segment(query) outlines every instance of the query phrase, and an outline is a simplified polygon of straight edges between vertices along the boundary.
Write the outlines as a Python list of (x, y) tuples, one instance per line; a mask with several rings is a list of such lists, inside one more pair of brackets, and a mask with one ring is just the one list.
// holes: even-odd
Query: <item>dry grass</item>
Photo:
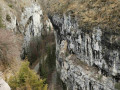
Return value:
[(60, 14), (67, 13), (70, 11), (72, 11), (71, 16), (75, 16), (78, 17), (80, 27), (81, 26), (86, 25), (94, 27), (92, 26), (98, 26), (98, 25), (102, 27), (109, 27), (111, 29), (115, 29), (113, 30), (118, 29), (116, 30), (120, 29), (120, 23), (119, 18), (120, 20), (120, 13), (119, 15), (120, 9), (120, 1), (118, 0), (58, 0), (60, 1), (54, 0), (50, 0), (45, 3), (48, 3), (46, 8), (48, 9), (48, 12), (57, 13), (62, 13)]
[(21, 17), (20, 19), (22, 12), (23, 12), (25, 7), (28, 7), (33, 4), (32, 0), (1, 0), (0, 2), (0, 6), (2, 9), (3, 16), (6, 17), (4, 16), (7, 12), (10, 13), (14, 14), (17, 18), (18, 21), (20, 21)]
[[(19, 62), (20, 58), (20, 52), (21, 42), (19, 41), (20, 42), (17, 41), (18, 37), (16, 35), (15, 36), (13, 32), (4, 30), (0, 30), (0, 71), (1, 71), (5, 72), (8, 68), (15, 68), (13, 69), (17, 68), (17, 65), (14, 64), (18, 64), (15, 62)], [(20, 36), (19, 37), (20, 39)]]

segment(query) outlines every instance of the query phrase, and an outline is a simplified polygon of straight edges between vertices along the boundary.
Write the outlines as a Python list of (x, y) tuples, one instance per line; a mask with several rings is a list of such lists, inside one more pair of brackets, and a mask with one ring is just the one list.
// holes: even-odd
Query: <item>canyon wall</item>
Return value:
[[(34, 44), (38, 45), (40, 41), (42, 33), (43, 34), (45, 34), (45, 32), (47, 33), (51, 32), (48, 30), (53, 27), (52, 26), (50, 21), (48, 18), (45, 22), (44, 19), (43, 13), (39, 5), (35, 4), (32, 5), (32, 6), (25, 8), (25, 9), (21, 16), (21, 21), (19, 25), (20, 25), (20, 30), (24, 36), (24, 43), (23, 45), (22, 56), (21, 56), (24, 60), (26, 54), (27, 55), (28, 53), (32, 53), (30, 51), (31, 46), (30, 48), (30, 44)], [(38, 46), (35, 46), (36, 49)]]
[[(21, 64), (18, 62), (20, 62), (19, 60), (21, 60), (20, 58), (20, 55), (23, 60), (25, 57), (29, 57), (27, 58), (31, 60), (29, 60), (32, 65), (38, 58), (38, 54), (39, 56), (41, 55), (40, 51), (41, 43), (42, 36), (46, 36), (48, 34), (52, 34), (53, 36), (53, 30), (52, 25), (50, 21), (47, 17), (45, 19), (45, 15), (44, 15), (40, 6), (39, 3), (38, 3), (33, 0), (19, 1), (17, 2), (12, 0), (8, 1), (4, 1), (2, 0), (0, 5), (1, 5), (0, 9), (3, 15), (0, 18), (4, 19), (3, 20), (4, 27), (2, 27), (3, 29), (8, 30), (13, 32), (15, 36), (18, 36), (17, 41), (18, 41), (23, 44), (21, 45), (20, 43), (19, 47), (19, 51), (20, 53), (21, 51), (21, 56), (19, 52), (19, 55), (18, 54), (19, 59), (17, 57), (16, 63), (17, 61), (16, 67), (12, 67), (12, 68), (8, 66), (7, 68), (11, 70), (6, 71), (8, 70), (6, 69), (3, 73), (1, 70), (0, 73), (2, 72), (3, 74), (3, 78), (5, 75), (5, 80), (7, 76), (8, 78), (13, 74), (14, 70), (13, 70), (14, 68), (18, 69), (17, 67), (21, 66), (17, 64)], [(4, 85), (5, 85), (2, 80), (2, 78), (0, 83), (3, 83), (3, 84), (1, 84), (1, 88), (3, 88), (6, 90), (5, 88), (7, 88), (7, 84), (4, 88)], [(37, 72), (39, 72), (39, 65), (40, 59), (38, 63), (38, 68)], [(21, 7), (21, 2), (24, 6), (25, 7)], [(13, 44), (12, 48), (13, 47), (18, 46)], [(11, 59), (16, 59), (15, 56), (11, 56), (14, 57)], [(23, 40), (20, 40), (22, 36)], [(4, 74), (4, 72), (7, 73), (7, 75)], [(16, 42), (14, 39), (12, 40)], [(27, 6), (26, 4), (27, 2)], [(2, 6), (2, 10), (1, 8)], [(42, 53), (42, 50), (41, 51)], [(10, 72), (11, 71), (13, 72)]]
[(31, 52), (30, 50), (31, 46), (31, 44), (36, 44), (35, 49), (37, 48), (37, 44), (40, 42), (41, 36), (42, 35), (43, 35), (53, 32), (52, 25), (50, 21), (45, 14), (44, 12), (43, 14), (42, 8), (41, 8), (39, 3), (35, 0), (28, 0), (24, 1), (24, 0), (19, 1), (11, 0), (10, 1), (2, 0), (0, 6), (1, 4), (0, 9), (0, 11), (2, 16), (3, 24), (4, 27), (1, 27), (7, 29), (5, 30), (10, 30), (14, 32), (16, 34), (20, 34), (22, 35), (24, 39), (24, 43), (23, 44), (21, 58), (24, 59), (27, 54)]
[(97, 27), (93, 27), (92, 30), (88, 30), (84, 27), (80, 27), (78, 24), (77, 19), (76, 17), (71, 17), (70, 14), (71, 16), (70, 12), (68, 15), (63, 15), (61, 18), (61, 16), (57, 14), (51, 17), (51, 21), (53, 24), (55, 30), (56, 42), (56, 54), (57, 58), (56, 65), (58, 71), (61, 75), (61, 79), (62, 79), (64, 83), (66, 83), (68, 90), (115, 90), (114, 85), (115, 83), (119, 81), (120, 67), (119, 43), (119, 34), (118, 32), (114, 32), (107, 30), (102, 30), (101, 28)]
[[(22, 50), (21, 57), (23, 59), (30, 54), (30, 58), (31, 58), (36, 61), (37, 54), (42, 54), (37, 52), (41, 50), (39, 46), (43, 43), (40, 43), (43, 35), (47, 36), (47, 35), (52, 32), (53, 34), (52, 24), (53, 24), (56, 43), (56, 67), (62, 81), (66, 84), (67, 90), (115, 90), (115, 84), (119, 82), (120, 80), (120, 32), (105, 28), (104, 29), (98, 26), (92, 27), (92, 29), (88, 29), (87, 26), (80, 26), (78, 22), (79, 17), (78, 19), (76, 16), (71, 16), (71, 12), (62, 15), (56, 14), (52, 14), (49, 18), (45, 19), (45, 16), (39, 4), (34, 1), (30, 1), (31, 4), (22, 9), (22, 11), (17, 10), (19, 11), (17, 12), (21, 12), (16, 14), (14, 10), (10, 9), (13, 12), (8, 12), (10, 19), (6, 20), (5, 21), (7, 14), (6, 12), (3, 18), (7, 30), (11, 30), (15, 32), (16, 33), (20, 33), (24, 36), (24, 41), (22, 46)], [(6, 6), (4, 10), (4, 12), (10, 11), (6, 9), (9, 7), (7, 6)], [(50, 36), (46, 39), (48, 40), (52, 37)], [(43, 53), (45, 57), (47, 57), (46, 53)], [(49, 43), (49, 41), (48, 41), (44, 43)], [(42, 46), (47, 46), (46, 44)], [(42, 62), (43, 60), (44, 62), (44, 57), (43, 58)], [(20, 16), (19, 18), (17, 17)], [(36, 57), (34, 58), (31, 57)]]

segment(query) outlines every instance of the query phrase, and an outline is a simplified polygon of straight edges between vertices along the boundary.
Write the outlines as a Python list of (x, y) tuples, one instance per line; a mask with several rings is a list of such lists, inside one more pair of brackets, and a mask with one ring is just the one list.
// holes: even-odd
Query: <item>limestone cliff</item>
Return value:
[(56, 41), (56, 50), (57, 62), (56, 60), (57, 65), (57, 69), (61, 74), (61, 79), (66, 83), (68, 90), (115, 90), (114, 85), (115, 83), (119, 81), (120, 68), (119, 47), (119, 33), (106, 31), (102, 29), (98, 26), (92, 28), (92, 30), (87, 30), (87, 29), (83, 27), (79, 27), (78, 20), (77, 22), (77, 17), (71, 17), (71, 13), (68, 13), (66, 17), (66, 15), (61, 16), (56, 14), (52, 17), (50, 17), (52, 22), (55, 29)]
[(120, 45), (119, 46), (120, 42), (119, 43), (120, 37), (120, 31), (119, 33), (120, 28), (119, 26), (120, 22), (119, 19), (120, 1), (118, 0), (112, 1), (114, 0), (61, 0), (57, 1), (55, 0), (52, 0), (48, 1), (42, 1), (45, 3), (44, 6), (48, 11), (47, 12), (55, 30), (56, 42), (56, 58), (57, 56), (56, 66), (57, 70), (60, 74), (61, 79), (66, 85), (68, 90), (115, 90), (117, 84), (118, 85), (119, 85), (120, 79)]
[[(112, 0), (65, 0), (67, 1), (62, 0), (56, 1), (58, 0), (34, 0), (23, 0), (19, 1), (13, 0), (8, 1), (6, 0), (2, 0), (0, 4), (2, 7), (2, 14), (4, 14), (2, 18), (6, 29), (11, 30), (15, 32), (15, 34), (22, 34), (24, 38), (22, 49), (21, 58), (24, 59), (26, 55), (32, 60), (36, 60), (39, 54), (43, 54), (43, 58), (41, 59), (40, 66), (40, 70), (42, 71), (41, 67), (43, 62), (45, 62), (45, 58), (49, 59), (53, 53), (49, 53), (49, 58), (47, 58), (46, 51), (42, 49), (46, 49), (47, 43), (52, 42), (51, 46), (55, 43), (49, 38), (53, 39), (53, 37), (48, 35), (53, 31), (52, 24), (54, 28), (54, 32), (56, 43), (56, 67), (61, 79), (66, 86), (68, 90), (116, 90), (115, 85), (120, 83), (120, 31), (119, 33), (120, 28), (119, 24), (120, 24), (119, 18), (120, 18), (119, 14), (120, 8), (120, 2), (117, 0), (114, 1)], [(9, 4), (11, 1), (14, 5)], [(42, 39), (48, 42), (43, 41), (41, 43)], [(38, 69), (39, 64), (38, 62), (37, 67)], [(41, 49), (42, 52), (38, 53)], [(31, 60), (31, 64), (34, 62)], [(47, 13), (49, 18), (47, 18)], [(47, 66), (42, 65), (45, 67)]]
[[(24, 1), (24, 0), (19, 1), (13, 0), (3, 0), (1, 1), (0, 2), (0, 19), (1, 17), (0, 23), (0, 25), (2, 21), (3, 27), (0, 26), (0, 33), (1, 31), (0, 37), (3, 38), (2, 35), (4, 35), (2, 32), (1, 28), (7, 32), (8, 32), (6, 35), (5, 39), (10, 38), (11, 41), (7, 40), (10, 42), (14, 41), (15, 43), (12, 43), (11, 47), (10, 48), (12, 49), (11, 51), (15, 53), (15, 55), (11, 54), (13, 55), (9, 54), (10, 52), (6, 51), (9, 55), (11, 58), (16, 60), (16, 61), (8, 60), (13, 63), (14, 63), (12, 66), (10, 62), (9, 64), (10, 65), (6, 67), (10, 69), (6, 69), (1, 71), (1, 67), (0, 68), (0, 72), (4, 73), (3, 74), (3, 78), (4, 76), (6, 80), (7, 76), (9, 78), (16, 70), (13, 69), (18, 69), (17, 67), (21, 65), (18, 65), (21, 59), (20, 60), (20, 55), (23, 60), (26, 56), (33, 60), (29, 62), (35, 62), (38, 57), (35, 55), (39, 53), (40, 49), (37, 49), (40, 47), (40, 43), (39, 43), (42, 37), (40, 36), (45, 35), (53, 33), (52, 25), (49, 19), (47, 18), (45, 18), (45, 16), (42, 11), (40, 5), (36, 1), (32, 0), (28, 0)], [(13, 46), (14, 47), (16, 47), (17, 45), (17, 49), (19, 49), (19, 53), (17, 52), (16, 54), (16, 48), (13, 51)], [(11, 40), (10, 35), (11, 35), (18, 36), (16, 39), (16, 37)], [(8, 36), (10, 30), (10, 32), (12, 31), (12, 35), (11, 34)], [(19, 46), (18, 43), (16, 44), (16, 41), (20, 42)], [(24, 37), (24, 40), (20, 40), (22, 36), (23, 39)], [(35, 57), (34, 59), (32, 58), (31, 57)], [(0, 47), (0, 51), (2, 50)], [(5, 55), (6, 57), (8, 56), (6, 55)], [(5, 60), (4, 63), (6, 63)], [(17, 65), (14, 65), (15, 63)], [(5, 86), (3, 85), (2, 85), (3, 87)], [(20, 54), (21, 51), (21, 56)], [(21, 44), (22, 42), (22, 46)], [(1, 60), (1, 56), (0, 59)], [(17, 56), (17, 60), (16, 59)], [(1, 66), (1, 62), (0, 63)], [(30, 55), (30, 58), (29, 56)], [(39, 66), (39, 63), (38, 64)], [(2, 83), (2, 80), (1, 81)]]
[[(40, 42), (41, 36), (43, 34), (45, 34), (45, 32), (48, 33), (52, 32), (48, 30), (53, 27), (52, 26), (52, 25), (49, 19), (45, 20), (44, 19), (43, 13), (39, 5), (38, 4), (34, 4), (29, 7), (25, 8), (25, 9), (21, 16), (21, 20), (19, 25), (20, 31), (21, 32), (23, 33), (25, 37), (24, 36), (24, 41), (22, 53), (22, 58), (24, 59), (26, 54), (30, 53), (30, 44), (32, 43), (36, 44), (35, 43), (39, 44), (37, 43)], [(37, 42), (34, 42), (35, 41)]]

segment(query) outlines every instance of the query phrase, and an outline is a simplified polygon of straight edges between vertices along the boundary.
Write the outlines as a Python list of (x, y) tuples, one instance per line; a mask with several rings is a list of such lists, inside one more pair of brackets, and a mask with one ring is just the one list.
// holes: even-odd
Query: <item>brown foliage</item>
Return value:
[[(46, 10), (44, 11), (48, 11), (46, 12), (51, 14), (54, 13), (64, 14), (62, 13), (69, 13), (69, 11), (72, 11), (71, 16), (77, 16), (78, 20), (80, 26), (87, 27), (87, 26), (92, 28), (92, 27), (96, 26), (100, 26), (101, 28), (105, 28), (105, 27), (109, 29), (109, 30), (111, 29), (116, 30), (114, 29), (119, 30), (120, 28), (120, 23), (119, 18), (120, 20), (120, 13), (119, 15), (120, 9), (120, 0), (41, 0), (39, 1), (45, 2), (43, 3), (42, 3), (44, 6)], [(44, 3), (46, 3), (47, 3), (46, 5)]]
[(18, 48), (18, 44), (16, 40), (17, 37), (15, 36), (13, 32), (4, 30), (0, 30), (0, 67), (2, 67), (4, 68), (0, 68), (0, 70), (3, 69), (2, 70), (9, 66), (10, 66), (11, 62), (12, 64), (14, 60), (17, 59), (18, 59), (20, 53)]
[(31, 40), (30, 43), (28, 56), (27, 56), (30, 62), (30, 65), (32, 63), (39, 58), (45, 55), (46, 55), (47, 50), (46, 52), (46, 50), (47, 46), (52, 44), (53, 46), (54, 42), (55, 38), (54, 40), (54, 34), (52, 33), (53, 34), (43, 35), (42, 36), (40, 40), (39, 38), (41, 37), (36, 37)]

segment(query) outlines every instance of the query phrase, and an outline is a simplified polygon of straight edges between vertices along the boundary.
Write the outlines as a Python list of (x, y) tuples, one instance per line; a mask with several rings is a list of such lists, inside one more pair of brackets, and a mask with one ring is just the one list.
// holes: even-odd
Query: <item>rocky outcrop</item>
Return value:
[[(68, 16), (64, 15), (61, 18), (59, 15), (55, 15), (52, 17), (50, 17), (52, 22), (55, 29), (56, 40), (56, 44), (57, 64), (57, 69), (61, 74), (61, 78), (66, 84), (68, 88), (68, 90), (114, 90), (114, 83), (117, 81), (119, 81), (120, 67), (119, 48), (120, 46), (116, 43), (119, 43), (119, 33), (108, 30), (103, 30), (99, 27), (93, 27), (93, 29), (91, 30), (89, 30), (84, 27), (79, 26), (76, 17), (72, 17), (70, 13), (68, 13)], [(77, 61), (79, 61), (86, 64), (85, 66), (87, 65), (91, 67), (95, 67), (97, 70), (98, 75), (94, 74), (94, 70), (91, 70), (90, 72), (86, 73), (86, 70), (79, 65), (76, 66), (73, 62), (75, 61), (77, 60), (73, 58), (72, 60), (70, 57), (71, 53), (72, 54), (78, 59)], [(98, 77), (102, 75), (104, 77), (100, 77), (100, 79), (107, 78), (102, 82), (101, 82), (98, 80), (94, 80), (96, 79), (91, 76), (91, 73), (95, 76)], [(63, 46), (66, 46), (67, 49), (64, 49)], [(67, 45), (64, 43), (62, 42), (65, 41), (66, 41)], [(105, 80), (105, 83), (102, 83), (104, 82)], [(67, 67), (66, 69), (64, 68)]]
[(7, 83), (0, 77), (0, 90), (11, 90), (11, 89)]
[[(39, 5), (35, 3), (36, 1), (37, 0), (33, 1), (29, 6), (22, 8), (22, 11), (19, 10), (22, 14), (19, 21), (18, 19), (13, 13), (5, 11), (6, 12), (7, 12), (4, 17), (5, 24), (7, 29), (13, 30), (13, 31), (22, 33), (24, 36), (24, 40), (22, 53), (21, 56), (23, 60), (27, 54), (30, 53), (35, 50), (39, 51), (38, 47), (39, 47), (42, 34), (49, 33), (52, 28), (51, 21), (55, 29), (56, 43), (56, 58), (57, 56), (56, 66), (57, 70), (60, 74), (61, 79), (66, 85), (68, 90), (115, 90), (114, 86), (116, 82), (120, 82), (120, 32), (112, 30), (109, 30), (106, 28), (103, 29), (98, 26), (94, 27), (90, 30), (84, 26), (80, 26), (78, 23), (78, 18), (73, 15), (73, 17), (69, 11), (66, 15), (57, 15), (57, 14), (52, 17), (50, 17), (51, 23), (49, 19), (44, 20), (44, 15)], [(29, 46), (33, 45), (33, 49)], [(34, 52), (30, 55), (34, 56)], [(37, 65), (37, 70), (39, 66), (40, 65)], [(86, 10), (83, 10), (83, 14), (84, 12)], [(6, 8), (8, 7), (7, 5)]]
[(32, 42), (32, 40), (37, 42), (35, 43), (38, 43), (40, 41), (42, 33), (47, 32), (45, 33), (50, 33), (51, 31), (49, 29), (53, 30), (51, 29), (52, 27), (52, 25), (49, 19), (48, 18), (45, 22), (42, 10), (39, 5), (35, 4), (32, 5), (32, 6), (25, 8), (25, 9), (21, 16), (21, 21), (19, 25), (20, 29), (20, 33), (21, 31), (24, 35), (24, 41), (22, 53), (22, 58), (25, 58), (25, 54), (26, 56), (29, 51), (30, 53), (29, 49), (30, 51), (30, 42)]
[[(37, 37), (41, 36), (41, 31), (43, 27), (43, 23), (41, 23), (41, 19), (43, 14), (42, 11), (38, 5), (33, 5), (30, 7), (25, 8), (25, 10), (22, 14), (21, 17), (20, 28), (21, 26), (21, 31), (24, 35), (24, 39), (23, 52), (22, 54), (25, 55), (28, 51), (30, 42), (33, 37), (35, 37), (39, 36)], [(26, 56), (21, 57), (23, 58)]]
[[(35, 61), (38, 57), (34, 56), (36, 53), (42, 54), (40, 53), (40, 49), (38, 49), (40, 47), (41, 37), (42, 39), (41, 35), (46, 35), (50, 33), (53, 33), (52, 25), (49, 19), (45, 17), (39, 4), (38, 4), (32, 0), (29, 1), (29, 0), (24, 1), (24, 0), (22, 1), (24, 2), (20, 1), (20, 3), (16, 1), (17, 6), (13, 3), (7, 4), (6, 6), (7, 1), (4, 1), (5, 5), (4, 7), (4, 4), (2, 8), (2, 12), (5, 12), (2, 18), (3, 18), (3, 21), (6, 27), (4, 27), (8, 30), (10, 30), (14, 32), (17, 37), (18, 34), (18, 37), (23, 37), (24, 39), (24, 41), (17, 40), (18, 41), (21, 43), (23, 43), (24, 44), (19, 46), (20, 50), (21, 51), (22, 51), (21, 56), (22, 59), (24, 59), (26, 55), (30, 54), (31, 55), (30, 60), (32, 56), (33, 57), (37, 57), (35, 59), (31, 59)], [(39, 64), (38, 62), (37, 67), (35, 67), (37, 73), (39, 69)], [(35, 50), (35, 54), (34, 53), (33, 55), (35, 49), (37, 49), (37, 52)], [(26, 5), (28, 1), (29, 4), (30, 5)], [(24, 4), (24, 7), (22, 7), (22, 4)], [(15, 57), (13, 54), (14, 58), (12, 59), (15, 59)], [(20, 10), (15, 10), (15, 9), (19, 9)], [(13, 44), (14, 45), (13, 47), (17, 46)], [(12, 6), (7, 6), (10, 5)], [(14, 52), (16, 53), (15, 50)], [(19, 55), (20, 57), (20, 52)], [(2, 1), (1, 3), (3, 3)], [(32, 49), (31, 47), (32, 45)], [(7, 87), (6, 85), (5, 87)], [(1, 88), (0, 90), (2, 90)], [(7, 90), (9, 90), (8, 88)], [(22, 50), (21, 49), (22, 47)], [(17, 62), (18, 64), (18, 61)]]
[(75, 57), (77, 56), (71, 55), (70, 56), (66, 58), (63, 62), (62, 68), (61, 71), (61, 78), (63, 81), (64, 83), (65, 81), (68, 90), (114, 90), (113, 82), (110, 80), (113, 80), (109, 77), (107, 77), (99, 73), (96, 69), (97, 68), (90, 67), (83, 63), (79, 61), (80, 60)]

